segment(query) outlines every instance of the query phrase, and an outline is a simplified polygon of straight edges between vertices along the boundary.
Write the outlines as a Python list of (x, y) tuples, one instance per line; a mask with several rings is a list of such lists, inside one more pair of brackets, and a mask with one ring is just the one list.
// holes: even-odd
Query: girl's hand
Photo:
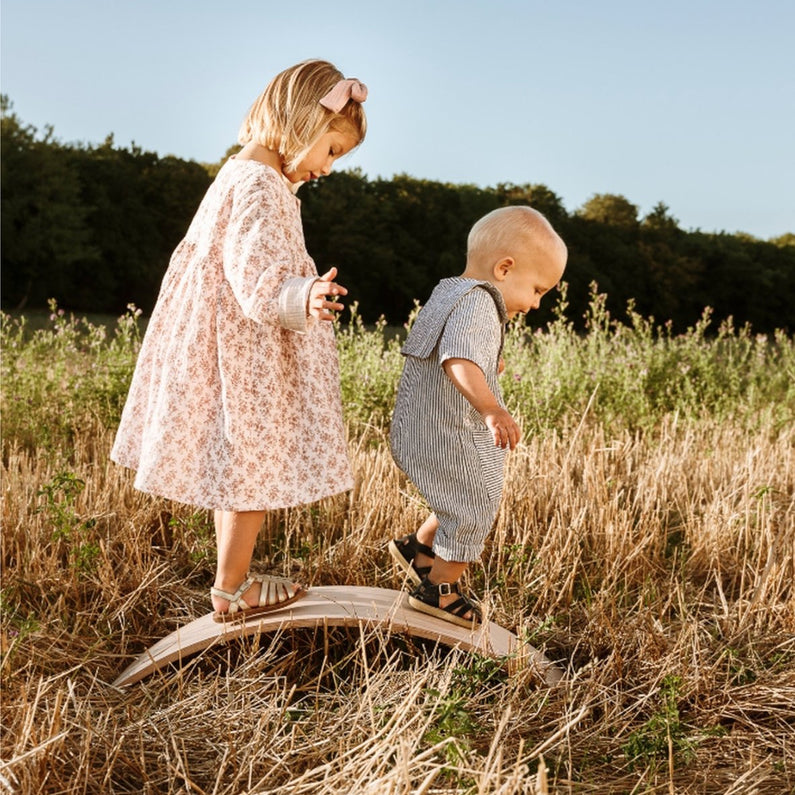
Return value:
[[(337, 274), (337, 267), (332, 267), (329, 271), (322, 275), (311, 287), (308, 304), (308, 314), (319, 320), (332, 321), (335, 317), (334, 312), (344, 309), (343, 304), (333, 300), (333, 296), (343, 296), (347, 294), (347, 289), (333, 282)], [(327, 299), (331, 296), (332, 300)]]
[(505, 368), (505, 361), (503, 357), (499, 357), (498, 368), (498, 375), (500, 375), (504, 372)]

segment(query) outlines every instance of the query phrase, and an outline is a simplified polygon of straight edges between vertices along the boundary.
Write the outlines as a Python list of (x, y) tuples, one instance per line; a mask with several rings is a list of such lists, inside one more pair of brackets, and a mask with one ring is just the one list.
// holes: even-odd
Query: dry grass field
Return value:
[[(492, 661), (373, 630), (296, 630), (221, 646), (120, 690), (110, 684), (128, 663), (157, 640), (210, 609), (208, 594), (215, 563), (209, 515), (137, 493), (130, 473), (109, 462), (108, 454), (137, 346), (134, 319), (123, 319), (113, 334), (63, 317), (32, 337), (4, 316), (2, 489), (2, 733), (0, 793), (379, 795), (419, 793), (786, 793), (795, 791), (795, 357), (791, 339), (765, 340), (729, 329), (708, 340), (698, 328), (679, 340), (656, 334), (639, 320), (619, 328), (595, 304), (588, 334), (577, 336), (560, 321), (542, 335), (513, 334), (506, 350), (505, 396), (525, 423), (525, 443), (510, 456), (503, 507), (480, 567), (473, 568), (468, 585), (487, 600), (491, 617), (558, 661), (568, 674), (564, 684), (549, 690), (528, 671), (507, 675)], [(351, 494), (268, 516), (256, 554), (258, 569), (295, 574), (308, 583), (401, 586), (384, 547), (390, 537), (412, 531), (424, 516), (423, 505), (392, 463), (385, 434), (399, 363), (397, 343), (353, 323), (339, 334), (355, 489)]]

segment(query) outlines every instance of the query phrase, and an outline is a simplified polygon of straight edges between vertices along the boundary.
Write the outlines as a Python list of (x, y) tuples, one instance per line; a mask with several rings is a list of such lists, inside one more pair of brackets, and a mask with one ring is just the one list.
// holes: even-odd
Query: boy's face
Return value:
[(520, 313), (525, 313), (538, 308), (542, 297), (559, 283), (566, 265), (566, 254), (564, 248), (553, 245), (546, 245), (529, 249), (525, 249), (511, 259), (513, 265), (506, 267), (497, 264), (496, 285), (503, 295), (509, 319)]

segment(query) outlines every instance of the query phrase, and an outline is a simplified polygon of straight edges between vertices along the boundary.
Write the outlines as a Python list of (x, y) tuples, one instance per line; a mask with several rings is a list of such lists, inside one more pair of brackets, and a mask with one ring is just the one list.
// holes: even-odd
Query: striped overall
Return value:
[(478, 365), (485, 375), (490, 388), (502, 405), (502, 398), (498, 380), (498, 366), (503, 344), (506, 312), (502, 296), (494, 286), (486, 282), (458, 277), (441, 280), (418, 315), (402, 351), (405, 359), (392, 420), (390, 438), (393, 457), (400, 468), (416, 486), (440, 522), (433, 546), (434, 552), (446, 561), (469, 562), (480, 560), (485, 539), (494, 524), (502, 493), (505, 450), (495, 446), (493, 438), (479, 414), (455, 387), (442, 368), (443, 362), (451, 358), (467, 359)]

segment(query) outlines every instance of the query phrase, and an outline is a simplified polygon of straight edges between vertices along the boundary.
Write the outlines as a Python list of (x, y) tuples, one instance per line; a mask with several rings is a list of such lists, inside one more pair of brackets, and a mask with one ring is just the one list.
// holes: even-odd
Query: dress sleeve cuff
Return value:
[(294, 277), (285, 282), (280, 293), (278, 303), (278, 310), (279, 322), (285, 328), (300, 333), (306, 333), (309, 319), (307, 309), (310, 291), (312, 286), (317, 279), (316, 277)]

